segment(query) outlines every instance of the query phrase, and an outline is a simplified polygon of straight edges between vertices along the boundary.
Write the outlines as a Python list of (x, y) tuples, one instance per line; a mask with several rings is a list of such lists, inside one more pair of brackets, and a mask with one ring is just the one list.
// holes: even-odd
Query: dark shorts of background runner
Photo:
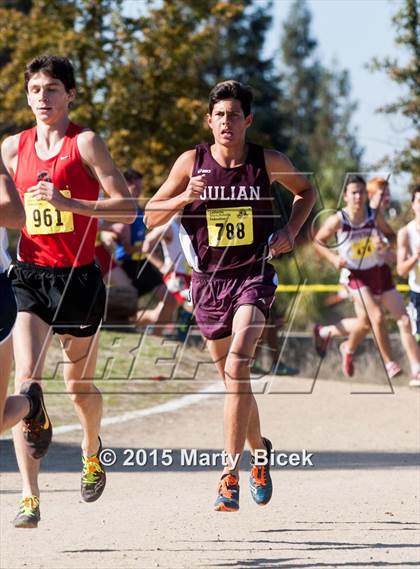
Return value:
[(356, 270), (352, 269), (351, 268), (347, 286), (354, 291), (364, 287), (368, 287), (373, 295), (379, 296), (386, 292), (395, 288), (391, 268), (386, 264), (379, 266), (375, 266), (369, 269), (363, 270)]
[(0, 343), (6, 340), (10, 335), (16, 320), (17, 310), (17, 305), (11, 282), (5, 271), (4, 273), (0, 273)]
[(198, 273), (194, 272), (192, 276), (192, 284), (191, 288), (195, 319), (204, 337), (211, 340), (224, 339), (232, 334), (233, 319), (237, 309), (242, 305), (254, 305), (268, 318), (271, 305), (274, 301), (277, 284), (277, 276), (274, 267), (267, 262), (263, 267), (248, 266), (232, 271), (223, 271), (223, 276)]
[(53, 332), (59, 334), (67, 334), (77, 337), (88, 337), (94, 335), (100, 325), (104, 313), (106, 294), (99, 267), (94, 263), (80, 267), (68, 268), (54, 268), (18, 262), (12, 269), (12, 282), (18, 305), (18, 311), (34, 313), (53, 328)]
[(139, 297), (143, 296), (162, 284), (164, 284), (162, 275), (158, 269), (147, 260), (136, 261), (128, 260), (123, 261), (121, 266), (132, 281), (138, 292)]
[(410, 305), (411, 303), (413, 310), (414, 308), (414, 317), (416, 332), (417, 335), (420, 334), (420, 293), (410, 290)]

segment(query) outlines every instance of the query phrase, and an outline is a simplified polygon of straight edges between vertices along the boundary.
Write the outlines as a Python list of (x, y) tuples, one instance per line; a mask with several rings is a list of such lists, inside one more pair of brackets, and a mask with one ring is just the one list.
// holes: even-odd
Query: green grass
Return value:
[[(204, 346), (188, 347), (174, 341), (148, 335), (106, 330), (100, 332), (100, 344), (95, 376), (95, 383), (102, 393), (104, 401), (104, 416), (110, 416), (156, 405), (182, 395), (198, 391), (217, 379), (217, 372)], [(62, 362), (61, 348), (58, 340), (55, 336), (48, 350), (42, 379), (46, 401), (51, 419), (56, 426), (77, 421), (73, 406), (66, 393), (63, 378), (63, 368), (66, 364)]]

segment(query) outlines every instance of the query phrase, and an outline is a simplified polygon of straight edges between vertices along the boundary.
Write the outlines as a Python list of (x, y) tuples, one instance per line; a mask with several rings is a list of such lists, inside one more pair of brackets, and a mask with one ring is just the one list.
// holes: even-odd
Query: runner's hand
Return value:
[(196, 200), (199, 199), (203, 192), (206, 184), (205, 179), (205, 175), (201, 174), (201, 175), (191, 177), (187, 187), (185, 191), (184, 190), (184, 195), (186, 199), (186, 203), (191, 203)]
[(28, 189), (28, 192), (30, 192), (32, 198), (40, 200), (44, 200), (50, 203), (58, 210), (68, 210), (69, 199), (64, 197), (54, 185), (53, 183), (44, 181), (40, 181), (36, 186), (33, 186)]
[(339, 255), (335, 256), (334, 265), (335, 266), (337, 270), (341, 270), (342, 268), (346, 268), (346, 261)]
[(273, 257), (280, 254), (289, 252), (293, 249), (294, 245), (294, 237), (288, 230), (287, 225), (285, 227), (275, 232), (270, 238), (269, 243), (270, 253)]

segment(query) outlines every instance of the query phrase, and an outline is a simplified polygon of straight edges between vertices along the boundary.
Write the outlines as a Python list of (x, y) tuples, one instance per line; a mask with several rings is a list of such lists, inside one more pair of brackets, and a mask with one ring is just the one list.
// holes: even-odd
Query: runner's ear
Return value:
[(245, 118), (245, 123), (247, 129), (252, 123), (253, 119), (253, 114), (251, 113)]
[(76, 90), (74, 87), (67, 92), (69, 105), (70, 108), (71, 104), (74, 100), (76, 96)]

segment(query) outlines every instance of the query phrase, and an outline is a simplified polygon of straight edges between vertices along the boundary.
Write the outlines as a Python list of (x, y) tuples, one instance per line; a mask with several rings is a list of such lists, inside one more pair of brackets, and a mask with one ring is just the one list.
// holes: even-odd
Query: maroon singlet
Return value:
[(268, 255), (268, 240), (273, 231), (273, 198), (270, 191), (270, 181), (266, 170), (263, 147), (249, 143), (247, 156), (243, 165), (232, 168), (223, 167), (213, 158), (209, 144), (196, 145), (196, 155), (192, 176), (206, 174), (206, 187), (201, 197), (185, 207), (182, 216), (180, 238), (188, 262), (196, 272), (211, 273), (233, 270), (252, 264), (261, 264)]

